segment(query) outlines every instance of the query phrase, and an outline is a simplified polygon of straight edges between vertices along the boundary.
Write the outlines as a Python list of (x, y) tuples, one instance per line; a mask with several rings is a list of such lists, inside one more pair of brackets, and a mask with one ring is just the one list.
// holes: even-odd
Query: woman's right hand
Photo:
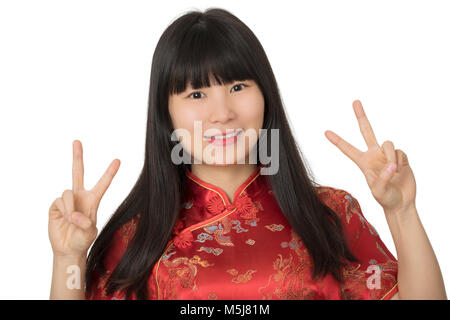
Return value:
[(86, 256), (89, 248), (97, 237), (98, 230), (96, 226), (97, 218), (97, 209), (102, 198), (119, 168), (120, 164), (120, 160), (116, 159), (110, 164), (106, 171), (94, 187), (90, 190), (84, 190), (84, 176), (83, 153), (81, 142), (76, 139), (73, 143), (72, 190), (68, 189), (63, 192), (61, 197), (54, 200), (49, 209), (49, 224), (48, 228), (49, 236), (54, 256)]

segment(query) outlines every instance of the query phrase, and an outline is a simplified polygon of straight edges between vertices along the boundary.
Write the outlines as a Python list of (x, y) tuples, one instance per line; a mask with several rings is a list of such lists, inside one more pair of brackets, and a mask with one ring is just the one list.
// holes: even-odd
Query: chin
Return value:
[[(227, 162), (219, 161), (221, 162), (215, 161), (215, 159), (207, 159), (209, 160), (208, 162), (203, 159), (202, 164), (207, 165), (221, 167), (235, 165), (244, 164), (248, 164), (248, 161), (244, 161), (243, 163), (238, 163), (238, 161), (243, 161), (239, 159), (236, 159), (236, 158), (232, 160)], [(214, 160), (212, 163), (211, 164), (211, 160)]]

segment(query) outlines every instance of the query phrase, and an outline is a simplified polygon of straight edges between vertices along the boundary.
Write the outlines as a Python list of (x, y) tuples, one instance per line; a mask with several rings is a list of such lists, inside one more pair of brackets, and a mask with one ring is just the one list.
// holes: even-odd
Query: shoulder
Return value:
[(336, 213), (341, 218), (341, 222), (349, 229), (354, 231), (360, 228), (368, 227), (368, 228), (372, 234), (376, 234), (376, 231), (365, 218), (358, 201), (351, 193), (345, 190), (327, 186), (321, 186), (316, 188), (320, 200)]
[(107, 269), (112, 271), (120, 260), (125, 252), (127, 248), (135, 233), (139, 219), (139, 215), (125, 223), (115, 231), (111, 241), (111, 244), (104, 259), (105, 266)]
[(92, 290), (90, 294), (86, 293), (85, 298), (92, 300), (117, 299), (124, 292), (117, 292), (111, 295), (107, 295), (106, 290), (106, 281), (112, 273), (121, 259), (127, 248), (127, 247), (135, 232), (139, 217), (137, 216), (120, 226), (114, 233), (107, 250), (102, 260), (105, 270), (100, 272), (97, 268), (93, 271), (92, 277), (91, 288)]
[(354, 200), (356, 200), (350, 193), (345, 190), (333, 187), (327, 186), (320, 186), (315, 188), (320, 200), (338, 214), (344, 213), (349, 204), (353, 203)]

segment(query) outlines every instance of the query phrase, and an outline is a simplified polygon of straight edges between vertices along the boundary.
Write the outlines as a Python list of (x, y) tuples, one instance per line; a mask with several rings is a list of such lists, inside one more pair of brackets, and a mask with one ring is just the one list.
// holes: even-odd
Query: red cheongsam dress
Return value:
[[(318, 281), (312, 281), (312, 259), (302, 241), (292, 228), (280, 209), (259, 167), (237, 188), (232, 203), (222, 189), (199, 178), (190, 171), (186, 172), (187, 192), (184, 196), (183, 205), (172, 236), (163, 254), (154, 266), (148, 281), (150, 299), (193, 299), (197, 300), (250, 299), (263, 300), (278, 299), (389, 299), (398, 291), (397, 282), (398, 262), (387, 248), (372, 225), (365, 219), (357, 200), (344, 190), (321, 186), (316, 189), (320, 199), (340, 216), (350, 249), (360, 262), (351, 264), (343, 270), (344, 284), (339, 284), (330, 274)], [(111, 246), (105, 258), (106, 274), (100, 277), (94, 274), (91, 294), (86, 299), (124, 299), (126, 292), (119, 291), (106, 296), (104, 285), (107, 278), (117, 264), (132, 236), (138, 222), (137, 216), (116, 232)]]

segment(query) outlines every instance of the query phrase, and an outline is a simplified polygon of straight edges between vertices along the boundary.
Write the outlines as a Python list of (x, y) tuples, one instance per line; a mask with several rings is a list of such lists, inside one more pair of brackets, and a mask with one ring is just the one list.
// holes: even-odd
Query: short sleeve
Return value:
[(341, 295), (343, 299), (373, 300), (386, 299), (390, 299), (398, 290), (397, 282), (398, 266), (398, 261), (387, 248), (372, 225), (367, 220), (364, 216), (357, 200), (349, 193), (345, 191), (337, 194), (341, 212), (342, 224), (347, 237), (350, 249), (353, 254), (360, 262), (351, 262), (343, 271), (344, 282), (341, 286)]
[[(104, 258), (105, 273), (100, 274), (96, 268), (92, 274), (91, 287), (91, 291), (89, 295), (86, 289), (85, 298), (87, 300), (125, 300), (125, 291), (117, 291), (109, 295), (106, 294), (106, 281), (121, 259), (135, 231), (136, 225), (136, 219), (132, 219), (116, 231), (113, 236), (113, 240)], [(134, 292), (131, 298), (135, 298)]]
[(123, 292), (119, 291), (109, 295), (106, 294), (106, 288), (105, 284), (111, 272), (107, 268), (106, 273), (107, 274), (101, 275), (95, 270), (92, 277), (91, 286), (91, 290), (90, 295), (86, 291), (85, 298), (87, 300), (124, 300), (125, 296)]

